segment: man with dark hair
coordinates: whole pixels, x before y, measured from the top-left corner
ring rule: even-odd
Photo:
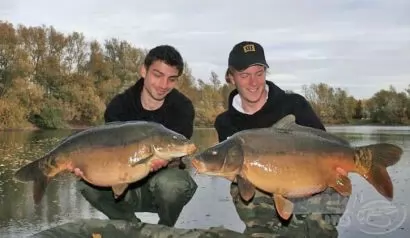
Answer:
[[[166,127],[183,135],[190,139],[193,133],[193,123],[195,114],[192,102],[175,88],[178,78],[182,74],[184,65],[181,55],[173,46],[161,45],[150,50],[145,59],[144,64],[140,70],[141,78],[131,87],[114,97],[107,106],[104,116],[106,122],[138,120],[159,122]],[[147,178],[130,185],[124,197],[118,201],[114,199],[111,189],[96,187],[82,180],[78,181],[78,189],[82,194],[93,206],[111,219],[120,219],[139,222],[140,220],[135,216],[135,212],[149,212],[158,213],[160,219],[158,223],[169,226],[174,226],[183,208],[191,199],[197,188],[196,184],[187,171],[183,170],[184,166],[181,160],[168,164],[164,161],[154,164],[151,169],[152,173]],[[82,173],[77,171],[76,175]]]
[[[214,125],[217,131],[219,143],[235,133],[246,129],[270,127],[279,120],[289,114],[295,114],[297,124],[325,130],[324,126],[308,102],[303,96],[293,93],[287,93],[271,82],[266,80],[266,72],[269,66],[266,61],[263,47],[256,42],[244,41],[235,45],[229,54],[228,65],[228,70],[226,74],[226,81],[233,84],[236,88],[229,96],[229,109],[217,116]],[[288,237],[338,237],[336,225],[344,211],[347,203],[346,199],[330,188],[321,193],[305,199],[291,199],[295,204],[294,216],[288,221],[283,221],[277,214],[271,196],[259,190],[249,204],[245,203],[238,194],[238,188],[236,183],[232,183],[230,193],[239,216],[246,226],[245,234],[254,234],[259,233],[280,235]]]

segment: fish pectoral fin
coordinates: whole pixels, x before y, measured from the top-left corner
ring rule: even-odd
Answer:
[[[349,196],[352,192],[352,185],[350,179],[346,176],[339,173],[336,174],[335,180],[330,183],[329,186],[333,188],[339,193],[344,196]]]
[[[288,220],[291,215],[292,215],[294,207],[294,204],[290,201],[281,195],[275,194],[274,193],[273,198],[276,209],[278,213],[283,219]]]
[[[120,184],[114,185],[112,186],[112,190],[114,194],[114,198],[116,199],[122,195],[127,188],[128,186],[128,184],[126,183],[122,184]]]
[[[146,154],[142,154],[135,156],[137,157],[130,157],[129,161],[129,165],[132,167],[136,166],[137,165],[146,163],[147,161],[153,157],[154,153],[144,153]]]
[[[246,179],[238,175],[237,177],[236,175],[236,181],[238,185],[239,192],[242,198],[246,201],[248,201],[254,196],[255,192],[255,187]]]
[[[185,156],[186,154],[181,152],[180,154],[172,153],[166,150],[165,151],[161,151],[161,149],[159,149],[154,145],[152,145],[152,149],[153,153],[156,157],[161,159],[170,161],[171,160]]]
[[[161,153],[161,151],[156,148],[155,145],[152,145],[151,147],[153,152],[153,156],[155,153],[156,157],[160,158],[164,158],[166,157],[165,154]]]

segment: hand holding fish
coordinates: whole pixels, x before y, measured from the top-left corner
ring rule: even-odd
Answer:
[[[77,176],[82,178],[84,177],[84,173],[82,172],[80,168],[76,167],[74,167],[72,163],[68,163],[67,166],[67,171],[73,173]]]
[[[155,159],[157,160],[153,160],[150,167],[150,172],[153,172],[158,170],[168,165],[169,161],[168,161],[161,159]]]
[[[81,177],[85,176],[84,175],[82,171],[80,170],[82,169],[76,168],[72,171],[76,176]]]

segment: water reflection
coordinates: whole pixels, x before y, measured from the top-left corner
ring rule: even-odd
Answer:
[[[40,205],[35,207],[32,197],[32,189],[31,184],[25,184],[13,181],[11,177],[16,169],[32,160],[41,156],[63,138],[74,132],[69,130],[60,130],[56,131],[28,131],[0,132],[0,152],[2,156],[0,160],[0,237],[23,237],[57,225],[72,221],[79,218],[107,218],[92,207],[75,189],[75,178],[70,175],[59,176],[49,184],[45,195]],[[391,203],[386,203],[385,199],[379,195],[367,181],[355,174],[349,175],[352,179],[353,189],[352,199],[349,200],[349,206],[347,211],[338,227],[341,237],[373,237],[381,233],[387,237],[406,237],[410,227],[410,221],[407,217],[410,212],[407,199],[410,195],[408,191],[410,168],[410,128],[404,127],[328,127],[327,129],[347,139],[354,145],[363,145],[372,143],[383,142],[395,143],[403,148],[405,152],[401,161],[395,166],[388,169],[395,187],[395,200]],[[240,231],[245,228],[235,211],[229,193],[229,182],[224,179],[192,174],[193,178],[197,181],[199,187],[193,199],[184,209],[176,226],[183,228],[204,228],[223,225],[227,228]],[[217,143],[217,138],[215,131],[211,129],[197,129],[194,134],[193,139],[198,145],[200,150]],[[156,214],[137,214],[146,222],[156,222],[158,218]]]
[[[24,131],[2,132],[0,138],[0,151],[3,156],[0,161],[0,237],[21,237],[47,228],[51,225],[57,225],[69,221],[83,215],[93,217],[95,212],[79,195],[73,188],[73,177],[67,176],[59,176],[56,180],[52,180],[47,189],[47,194],[42,202],[39,206],[35,206],[32,197],[32,189],[31,184],[24,184],[12,180],[12,175],[20,166],[40,157],[47,151],[51,149],[60,139],[74,132],[69,130],[51,131]]]

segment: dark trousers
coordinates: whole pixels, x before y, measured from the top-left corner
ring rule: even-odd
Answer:
[[[165,168],[151,174],[146,178],[133,184],[131,184],[124,194],[117,200],[114,199],[111,188],[103,188],[94,186],[82,180],[78,181],[77,188],[89,203],[104,214],[110,219],[118,219],[130,221],[139,221],[134,212],[147,212],[158,213],[159,219],[158,224],[170,226],[174,226],[183,208],[192,198],[197,188],[196,184],[187,171],[176,168]]]
[[[248,203],[244,202],[242,198],[240,197],[236,183],[232,183],[230,191],[236,210],[240,218],[245,224],[246,227],[244,233],[253,237],[290,237],[294,238],[325,237],[338,237],[338,233],[336,226],[344,212],[348,201],[348,197],[343,197],[332,189],[328,189],[321,193],[306,199],[290,199],[295,205],[293,216],[287,221],[282,220],[277,213],[271,196],[261,191],[257,190],[253,199]]]

